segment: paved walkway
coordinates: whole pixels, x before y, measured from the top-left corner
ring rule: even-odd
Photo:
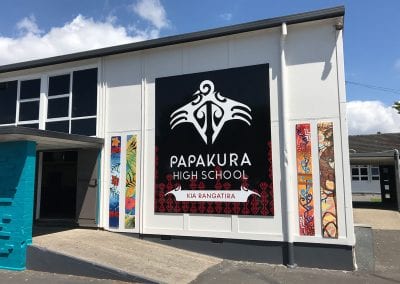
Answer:
[[[392,210],[375,209],[353,208],[354,223],[357,224],[369,225],[375,230],[400,230],[400,212]]]
[[[400,213],[395,211],[376,209],[362,209],[356,208],[354,212],[354,222],[360,224],[369,225],[373,228],[375,257],[375,272],[350,272],[303,268],[289,269],[284,266],[225,260],[187,251],[156,243],[147,241],[124,235],[98,230],[76,229],[52,233],[34,237],[33,242],[35,246],[41,247],[70,256],[79,258],[94,264],[103,265],[161,283],[234,283],[311,283],[400,283]],[[44,274],[26,271],[27,279],[44,279]],[[60,283],[70,283],[67,278],[62,279]],[[9,272],[9,276],[13,277],[13,272]]]
[[[161,283],[188,283],[196,278],[199,274],[222,261],[221,259],[187,251],[123,235],[99,230],[74,229],[70,230],[33,237],[33,242],[34,246],[40,247],[66,255],[81,259],[98,265],[102,265],[132,274]]]

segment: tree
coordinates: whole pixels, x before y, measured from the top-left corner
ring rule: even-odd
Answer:
[[[400,101],[396,101],[398,102],[394,102],[394,105],[393,103],[392,107],[397,110],[400,115]]]

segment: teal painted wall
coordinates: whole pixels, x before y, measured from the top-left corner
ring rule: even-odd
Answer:
[[[36,155],[36,143],[29,141],[18,141],[16,142],[10,142],[0,143],[0,268],[15,270],[21,270],[25,269],[26,263],[26,246],[32,243],[33,206],[34,200],[35,169]]]

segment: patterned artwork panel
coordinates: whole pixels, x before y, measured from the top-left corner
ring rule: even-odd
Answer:
[[[111,136],[111,146],[110,169],[110,184],[109,207],[109,228],[119,228],[119,208],[120,186],[120,176],[121,154],[121,136]]]
[[[309,236],[315,236],[314,213],[314,200],[313,191],[312,168],[312,158],[311,137],[310,124],[296,124],[296,157],[297,173],[298,205],[299,223],[300,235]]]
[[[127,135],[126,156],[126,172],[125,195],[125,229],[135,229],[135,220],[136,198],[136,171],[137,149],[137,135]]]
[[[318,124],[318,138],[320,177],[321,207],[321,218],[322,234],[324,238],[338,238],[337,210],[336,195],[335,165],[334,153],[333,122],[322,122]]]

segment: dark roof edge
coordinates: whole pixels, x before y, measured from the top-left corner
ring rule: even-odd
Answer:
[[[86,136],[80,135],[57,132],[53,131],[36,129],[32,128],[17,126],[2,126],[0,129],[0,135],[8,135],[12,134],[17,135],[29,135],[46,138],[52,138],[69,140],[73,141],[91,143],[96,144],[100,146],[104,144],[104,139],[102,138]]]
[[[154,48],[183,43],[230,35],[275,27],[280,26],[283,22],[288,25],[319,20],[344,16],[345,10],[344,6],[340,6],[331,8],[308,12],[262,20],[241,24],[184,34],[133,43],[80,52],[76,53],[41,59],[11,64],[0,66],[0,73],[3,73],[64,63],[75,61],[95,58],[105,56]]]
[[[382,157],[393,158],[394,156],[394,150],[391,152],[389,152],[389,151],[385,153],[383,152],[379,152],[361,153],[350,153],[350,158],[369,158]]]

